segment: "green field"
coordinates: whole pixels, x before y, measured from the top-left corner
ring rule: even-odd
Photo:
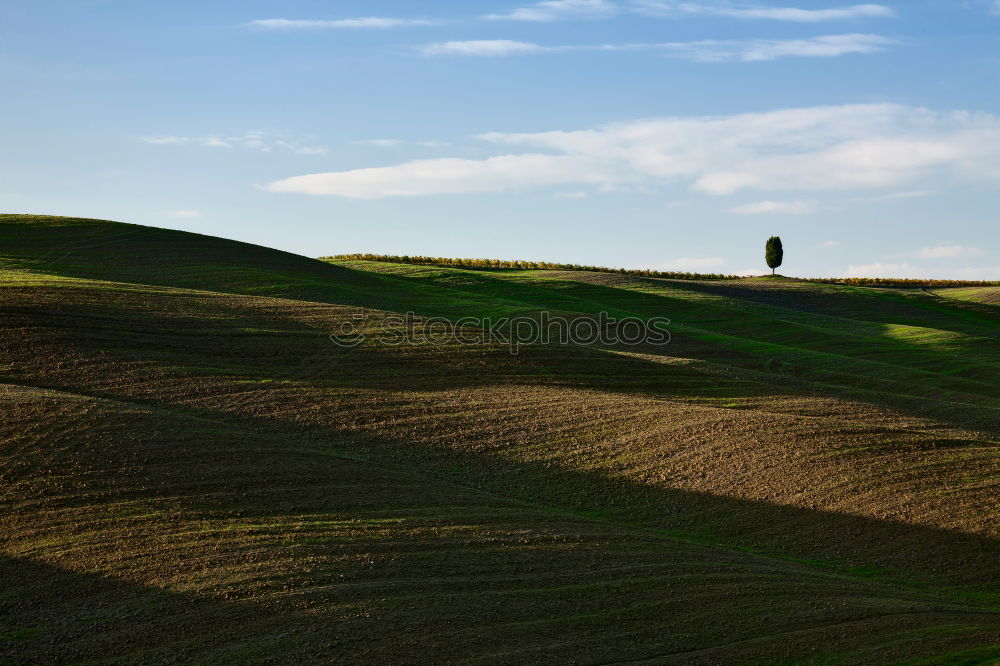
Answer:
[[[1000,658],[1000,315],[995,287],[924,289],[869,288],[781,279],[675,280],[583,271],[462,269],[354,260],[321,261],[224,239],[104,221],[6,215],[0,223],[0,663],[363,663],[996,664]],[[503,343],[386,346],[377,339],[381,319],[408,311],[425,318],[610,315],[670,318],[669,345],[528,345],[513,356]],[[337,346],[329,335],[357,323],[369,337],[354,349]]]

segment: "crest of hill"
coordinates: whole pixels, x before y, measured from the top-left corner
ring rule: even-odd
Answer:
[[[384,294],[386,287],[380,276],[359,272],[295,254],[242,242],[189,232],[102,220],[52,216],[1,214],[0,219],[0,267],[66,277],[163,286],[344,304],[372,305],[372,294]]]
[[[431,257],[427,256],[388,255],[365,253],[336,255],[320,258],[329,261],[368,261],[454,268],[504,270],[546,270],[579,271],[675,279],[710,280],[735,280],[742,279],[746,276],[719,274],[707,274],[678,271],[663,271],[648,269],[611,268],[600,266],[517,260]]]

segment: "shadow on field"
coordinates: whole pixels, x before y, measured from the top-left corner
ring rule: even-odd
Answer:
[[[804,576],[801,567],[761,562],[738,553],[706,551],[704,561],[688,562],[699,548],[661,549],[649,539],[620,548],[613,531],[588,538],[575,552],[530,553],[508,541],[503,552],[479,542],[470,548],[442,537],[441,543],[373,540],[359,545],[373,564],[364,574],[344,577],[352,564],[332,540],[299,549],[297,563],[332,582],[318,587],[313,579],[289,584],[277,602],[225,580],[225,569],[163,556],[162,566],[217,580],[218,598],[175,592],[26,559],[0,557],[0,577],[5,583],[0,602],[0,664],[160,663],[246,664],[251,663],[611,663],[646,660],[686,665],[804,663],[818,652],[840,656],[843,663],[896,663],[900,655],[934,657],[948,651],[989,655],[1000,624],[998,613],[873,583],[838,578],[823,572]],[[128,552],[129,542],[103,544],[109,554]],[[425,570],[417,547],[435,558]],[[231,592],[250,592],[247,600],[222,598]],[[219,549],[211,559],[240,556]],[[531,535],[542,543],[549,535]]]
[[[736,283],[728,282],[678,281],[648,277],[648,283],[705,294],[794,310],[806,313],[886,324],[933,327],[967,333],[971,326],[978,334],[991,329],[995,335],[1000,319],[998,310],[972,307],[977,304],[940,298],[918,288],[896,288],[850,287],[802,281],[769,281],[751,280]]]
[[[824,570],[872,580],[960,588],[971,598],[1000,604],[996,574],[1000,543],[993,538],[895,521],[747,500],[610,477],[608,470],[567,468],[540,455],[538,460],[514,460],[500,447],[458,447],[455,442],[416,441],[303,423],[278,392],[272,402],[258,399],[245,404],[222,401],[219,407],[200,408],[163,402],[127,412],[108,402],[105,415],[88,411],[85,418],[94,421],[100,444],[75,444],[70,449],[44,448],[24,461],[50,469],[68,468],[89,478],[88,493],[119,493],[101,487],[121,488],[130,502],[161,497],[174,498],[184,515],[216,519],[237,515],[244,519],[347,511],[359,501],[373,502],[393,491],[388,487],[353,494],[347,506],[339,494],[322,492],[333,478],[327,470],[357,467],[357,461],[372,461],[390,473],[413,474],[553,512],[646,530],[665,536],[808,562]],[[87,420],[71,441],[86,442]],[[45,405],[39,414],[24,416],[30,424],[44,417]],[[128,475],[105,473],[114,469],[128,470]],[[907,510],[904,503],[891,509]]]
[[[236,663],[248,657],[282,653],[296,644],[288,638],[295,631],[306,633],[317,629],[307,615],[286,610],[282,613],[273,612],[257,604],[196,597],[118,580],[111,577],[67,570],[38,561],[0,556],[0,580],[5,581],[0,603],[0,664],[81,663],[110,660],[131,663],[190,663],[204,661]]]
[[[990,603],[1000,611],[997,563],[1000,559],[1000,539],[896,521],[735,498],[613,478],[602,472],[561,468],[545,460],[533,461],[512,460],[501,455],[412,441],[381,438],[355,431],[332,432],[325,428],[305,428],[275,419],[278,423],[258,424],[258,432],[269,432],[292,445],[307,442],[309,448],[360,457],[394,469],[408,471],[551,511],[649,530],[680,539],[752,551],[812,564],[822,569],[864,578],[917,585],[945,585],[960,588],[971,598]],[[199,506],[193,510],[235,510],[237,506]],[[200,416],[228,420],[232,416],[209,412]],[[261,516],[270,514],[263,506]],[[905,503],[894,508],[906,510]],[[322,510],[336,509],[326,504]]]

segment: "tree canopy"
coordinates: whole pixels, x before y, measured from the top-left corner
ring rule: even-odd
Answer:
[[[783,251],[781,239],[777,236],[771,236],[766,243],[765,255],[766,263],[772,270],[773,275],[776,268],[782,264],[783,258]]]

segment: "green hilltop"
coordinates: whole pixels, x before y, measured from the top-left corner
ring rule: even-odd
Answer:
[[[673,278],[558,267],[455,266],[357,256],[319,260],[203,235],[93,220],[0,215],[0,545],[0,663],[284,662],[463,663],[991,664],[1000,656],[1000,339],[996,286],[868,286],[802,280]],[[391,345],[379,343],[380,321],[411,311],[420,329],[431,318],[564,316],[667,317],[672,338],[668,345],[526,345],[514,356],[504,344]],[[329,334],[352,327],[369,336],[354,349],[335,345]]]

